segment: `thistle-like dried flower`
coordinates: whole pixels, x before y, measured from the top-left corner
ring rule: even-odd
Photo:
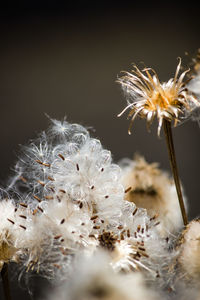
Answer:
[[[179,120],[179,116],[186,110],[190,108],[189,102],[199,105],[193,95],[189,93],[185,87],[184,76],[189,71],[185,71],[178,77],[181,66],[181,58],[179,61],[174,77],[167,82],[161,83],[155,71],[151,68],[145,68],[141,71],[136,65],[131,73],[125,71],[125,75],[118,79],[118,80],[128,97],[128,106],[117,116],[121,116],[127,109],[131,109],[127,117],[132,117],[128,131],[131,135],[131,127],[134,120],[137,115],[147,120],[148,129],[156,116],[158,120],[158,136],[160,132],[164,119],[168,121],[174,121],[175,126]]]
[[[162,234],[167,235],[165,234],[178,232],[183,225],[182,218],[177,199],[176,189],[173,180],[168,173],[163,171],[159,168],[157,163],[149,163],[141,156],[135,154],[134,160],[127,159],[123,159],[120,163],[123,171],[122,174],[122,182],[124,186],[126,191],[125,195],[125,199],[131,202],[135,203],[135,206],[145,208],[150,216],[151,217],[158,213],[159,218],[162,222],[160,227]],[[186,199],[184,195],[184,202],[186,205]]]

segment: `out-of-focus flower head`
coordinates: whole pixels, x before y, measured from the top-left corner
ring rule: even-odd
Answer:
[[[194,280],[199,283],[200,277],[200,221],[199,219],[195,219],[190,222],[182,233],[179,240],[178,245],[179,254],[178,259],[178,266],[181,272],[179,275],[184,274],[184,278],[190,282],[194,282]]]
[[[189,92],[194,94],[198,102],[200,103],[200,49],[198,49],[197,53],[195,58],[192,59],[191,66],[191,70],[189,74],[189,81],[185,88],[187,88]],[[200,108],[199,104],[198,106],[193,103],[191,103],[191,108],[190,110],[186,112],[186,118],[190,119],[193,121],[197,121],[200,127]]]
[[[152,217],[156,214],[158,214],[158,219],[162,220],[161,225],[162,234],[176,233],[183,227],[182,217],[177,198],[176,188],[172,179],[167,172],[162,171],[159,167],[157,163],[147,163],[143,157],[139,155],[135,155],[134,160],[126,159],[121,160],[120,165],[122,169],[122,182],[126,191],[125,195],[125,199],[136,204],[137,207],[141,207],[147,209],[148,215]],[[186,199],[184,195],[185,203],[186,205]]]
[[[114,272],[109,264],[109,258],[105,252],[97,252],[94,256],[89,258],[85,256],[82,256],[74,263],[70,278],[51,295],[48,299],[55,300],[55,299],[66,300],[102,300],[131,300],[152,299],[156,300],[160,299],[158,293],[146,286],[145,281],[142,276],[142,274],[134,273],[127,275]]]

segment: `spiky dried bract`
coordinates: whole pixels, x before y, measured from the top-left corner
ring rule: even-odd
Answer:
[[[198,283],[200,279],[200,220],[198,219],[190,222],[186,228],[183,232],[180,239],[179,244],[178,251],[179,249],[178,263],[179,267],[184,275],[184,278],[190,281],[190,282],[195,279]]]
[[[122,182],[126,190],[125,199],[136,204],[137,207],[141,207],[147,209],[148,214],[152,217],[156,214],[158,214],[158,219],[161,220],[160,228],[163,234],[165,235],[169,233],[177,233],[181,228],[183,226],[182,217],[177,199],[176,189],[173,181],[167,173],[158,168],[158,163],[147,163],[143,157],[136,155],[133,161],[129,160],[131,159],[122,160],[120,164],[123,170],[122,174]],[[184,201],[186,205],[186,199],[184,195]]]
[[[118,81],[121,85],[127,97],[128,106],[117,116],[121,116],[126,110],[130,108],[130,111],[127,117],[131,117],[131,120],[128,132],[131,133],[131,127],[134,120],[137,115],[147,120],[148,128],[151,124],[156,116],[158,120],[158,135],[160,135],[163,119],[170,121],[174,121],[175,126],[179,120],[180,115],[184,113],[184,111],[190,109],[190,102],[198,106],[198,103],[191,93],[189,93],[185,87],[184,78],[187,71],[184,72],[178,77],[181,65],[181,58],[179,61],[174,77],[167,82],[161,83],[155,71],[150,68],[145,68],[141,71],[136,65],[131,73],[125,71],[125,75],[118,79]]]
[[[73,266],[73,270],[70,277],[61,287],[57,289],[55,293],[47,298],[53,300],[57,299],[64,300],[108,300],[142,300],[140,299],[158,300],[159,296],[156,292],[147,287],[141,274],[137,273],[133,273],[130,275],[119,274],[115,273],[109,265],[109,257],[107,257],[105,253],[100,252],[90,258],[82,256]]]

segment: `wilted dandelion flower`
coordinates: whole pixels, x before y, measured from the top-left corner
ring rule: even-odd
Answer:
[[[179,116],[183,113],[185,109],[189,109],[188,103],[192,102],[197,105],[194,97],[189,93],[185,87],[184,78],[187,71],[185,71],[178,77],[181,65],[181,58],[179,61],[174,77],[167,82],[161,83],[155,71],[150,68],[145,68],[141,71],[136,65],[132,73],[126,72],[125,75],[118,79],[118,81],[121,85],[127,96],[128,106],[117,116],[121,116],[127,109],[131,109],[127,117],[132,117],[128,131],[130,135],[131,131],[131,127],[134,120],[137,115],[147,120],[148,128],[151,124],[156,116],[158,120],[158,136],[160,132],[164,119],[168,121],[174,121],[175,125],[179,120]]]

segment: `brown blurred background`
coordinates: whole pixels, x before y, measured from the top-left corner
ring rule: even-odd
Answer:
[[[156,126],[152,127],[151,133],[147,132],[144,120],[137,120],[134,124],[131,137],[127,134],[128,122],[125,115],[118,119],[116,115],[125,107],[126,103],[120,87],[115,81],[121,70],[131,70],[131,63],[139,64],[143,62],[156,70],[162,81],[167,80],[173,76],[178,62],[176,57],[181,56],[185,62],[185,50],[193,57],[200,46],[200,25],[198,9],[192,4],[187,3],[179,5],[168,2],[164,5],[159,5],[154,2],[146,5],[133,2],[96,1],[92,4],[87,1],[74,2],[70,3],[58,1],[38,2],[27,1],[15,7],[11,5],[0,10],[0,32],[1,36],[0,49],[0,126],[1,144],[0,153],[1,157],[0,184],[2,188],[6,186],[6,181],[10,174],[19,152],[19,144],[24,144],[42,130],[46,129],[49,124],[45,112],[53,118],[63,119],[65,115],[70,122],[80,123],[94,128],[93,136],[100,139],[105,148],[111,150],[115,163],[124,157],[132,157],[135,152],[139,152],[150,162],[159,162],[162,169],[169,170],[168,158],[163,133],[160,140],[156,135]],[[200,129],[197,123],[188,122],[173,130],[180,176],[189,202],[189,219],[200,215],[200,201],[199,197],[200,189],[199,179],[200,157]],[[27,295],[17,290],[21,299],[30,299]]]

